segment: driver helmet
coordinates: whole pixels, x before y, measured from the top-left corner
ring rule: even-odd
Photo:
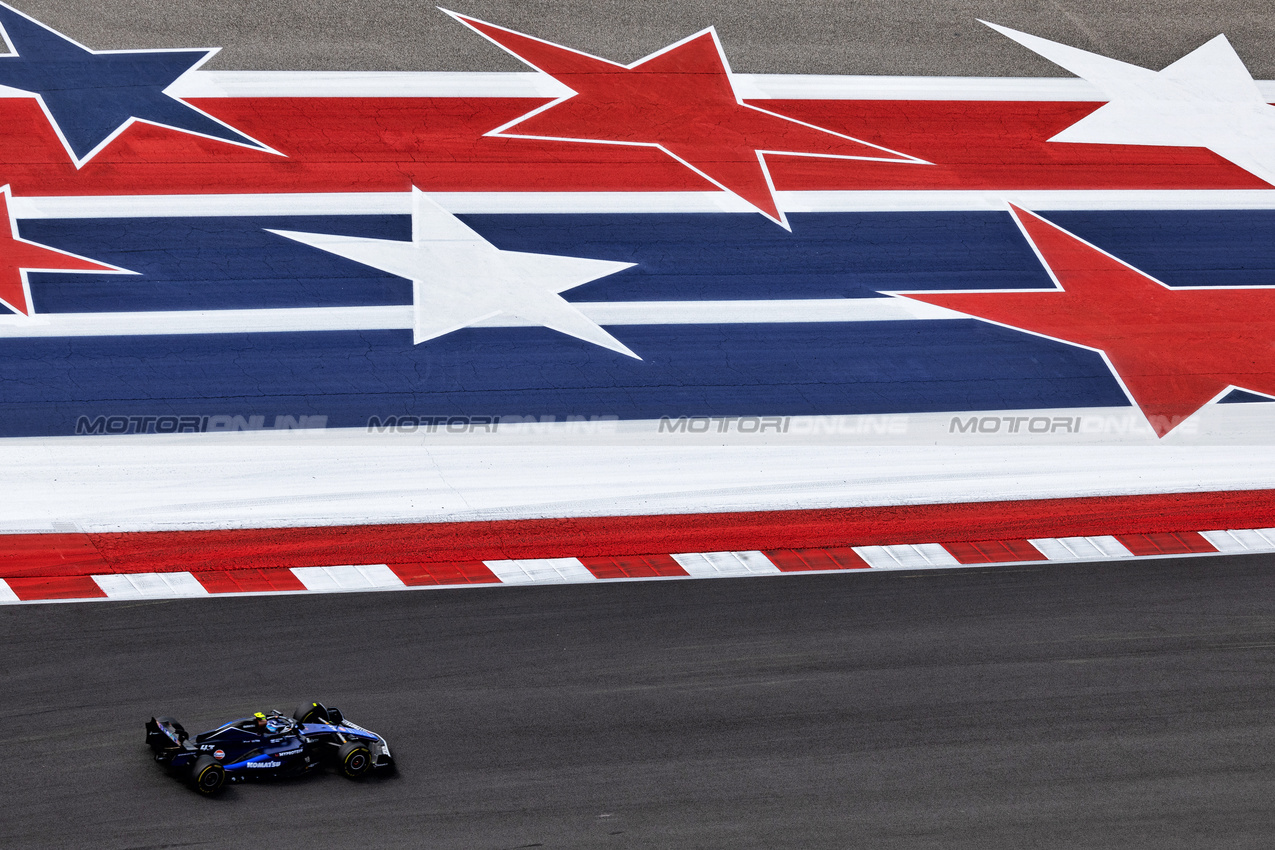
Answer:
[[[276,734],[282,732],[287,728],[285,721],[281,718],[276,716],[272,716],[267,719],[266,726],[267,733]]]

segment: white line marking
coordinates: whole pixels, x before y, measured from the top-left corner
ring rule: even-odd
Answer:
[[[1076,537],[1033,539],[1029,541],[1050,561],[1067,561],[1134,557],[1134,555],[1115,538],[1111,536],[1093,536],[1091,537]]]
[[[1219,552],[1228,553],[1275,550],[1275,528],[1260,529],[1221,530],[1200,532]]]
[[[479,98],[483,97],[524,98],[559,97],[570,93],[570,89],[547,74],[532,72],[333,72],[291,71],[195,71],[185,75],[168,88],[167,92],[183,98],[242,98],[275,97],[317,98],[336,97],[365,98]]]
[[[38,314],[22,322],[20,316],[0,315],[0,338],[11,338],[104,336],[162,334],[205,334],[361,330],[408,329],[412,328],[412,306],[399,307],[303,308],[255,310],[166,311],[126,313]]]
[[[548,583],[552,584],[588,582],[597,581],[596,577],[576,558],[558,558],[556,559],[525,559],[484,561],[485,565],[505,584]]]
[[[98,337],[107,336],[217,334],[334,331],[411,330],[415,324],[412,305],[395,306],[291,308],[111,313],[56,313],[27,316],[16,314],[0,315],[0,338]],[[967,319],[963,314],[902,297],[734,301],[642,301],[586,303],[572,302],[592,322],[605,326],[644,325],[863,322]],[[536,327],[541,325],[518,316],[503,314],[474,322],[471,327]]]
[[[531,72],[363,72],[221,71],[195,70],[183,76],[167,90],[179,98],[254,97],[492,97],[559,98],[571,91],[549,75]],[[1104,97],[1097,87],[1080,78],[1059,78],[901,77],[896,76],[737,74],[731,74],[737,95],[746,100],[763,99],[959,100],[990,101],[1104,101]],[[1275,82],[1259,81],[1258,86],[1268,100],[1275,100]],[[25,96],[12,89],[2,89],[0,96]]]
[[[182,216],[216,216],[336,214],[362,215],[411,214],[411,192],[395,193],[328,193],[189,195],[164,195],[77,197],[18,197],[12,199],[10,209],[16,219],[109,218],[136,218]]]
[[[298,568],[292,568],[292,572],[308,590],[320,592],[401,588],[405,586],[401,579],[385,564],[373,564],[371,565],[350,565]]]
[[[18,603],[22,601],[4,580],[0,578],[0,604],[13,603]]]
[[[961,191],[923,190],[776,192],[777,202],[788,212],[884,212],[971,211],[1007,212],[1006,201],[1041,212],[1068,210],[1170,210],[1272,209],[1275,202],[1275,191],[1268,189],[1240,190],[1045,190]]]
[[[190,572],[167,572],[165,573],[148,573],[93,575],[92,578],[102,590],[108,598],[115,599],[175,598],[208,596],[209,593]]]
[[[994,191],[899,190],[881,191],[777,191],[776,199],[785,212],[874,212],[981,211],[1007,214],[1006,201],[1041,212],[1064,210],[1162,210],[1275,209],[1275,190],[1018,190]],[[411,215],[411,192],[351,193],[16,197],[11,200],[12,215],[19,220],[42,219],[319,215]],[[728,192],[431,192],[429,197],[452,214],[739,213],[753,215],[756,209]]]
[[[956,566],[962,566],[941,544],[931,543],[927,544],[903,544],[895,545],[851,547],[875,569],[908,569]]]
[[[754,550],[699,553],[687,553],[670,555],[690,576],[698,578],[709,578],[777,574],[781,572],[762,552]]]

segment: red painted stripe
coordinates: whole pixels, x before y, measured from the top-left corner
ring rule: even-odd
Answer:
[[[103,598],[107,596],[89,575],[73,575],[50,577],[18,577],[6,579],[6,582],[18,598],[24,601]]]
[[[968,541],[943,543],[944,547],[959,563],[966,564],[1048,560],[1045,556],[1026,539]]]
[[[133,124],[82,169],[75,169],[34,98],[10,98],[0,101],[0,160],[16,195],[147,194],[404,191],[414,184],[428,191],[706,191],[713,186],[655,148],[486,137],[487,132],[542,105],[547,99],[489,98],[217,98],[191,102],[286,155],[267,154],[141,123]],[[1201,148],[1050,144],[1047,139],[1096,109],[1097,103],[905,101],[770,101],[758,102],[764,108],[926,159],[935,165],[899,164],[766,155],[777,190],[888,189],[1265,189],[1263,181]]]
[[[829,548],[767,550],[763,552],[777,568],[784,572],[789,572],[870,568],[870,565],[849,547],[831,547]]]
[[[578,559],[598,579],[640,578],[655,577],[685,576],[689,574],[669,555],[636,555],[624,557],[583,557]]]
[[[1197,532],[1162,532],[1146,534],[1115,535],[1118,540],[1135,555],[1185,554],[1196,553],[1209,553],[1218,551],[1210,542]]]
[[[408,586],[451,585],[466,584],[498,583],[499,579],[480,561],[465,561],[461,562],[417,563],[388,563],[389,568]]]
[[[193,562],[208,570],[375,563],[422,564],[500,559],[619,556],[641,553],[795,549],[1050,537],[1138,534],[1220,528],[1275,527],[1275,490],[1222,492],[793,511],[402,524],[204,531],[98,533],[85,535],[107,565],[107,569],[64,560],[59,546],[65,535],[0,535],[0,577],[188,570]],[[19,560],[6,557],[9,551],[24,553]]]
[[[830,168],[828,160],[767,155],[777,190],[874,189],[987,189],[1017,187],[1043,189],[1146,189],[1203,188],[1207,184],[1218,188],[1265,187],[1256,177],[1202,149],[1180,150],[1116,145],[1072,145],[1048,142],[1051,137],[1096,110],[1102,104],[1075,102],[838,101],[771,100],[758,104],[777,112],[916,156],[935,164],[930,167],[860,162],[848,169]],[[1202,169],[1196,176],[1173,174],[1176,168]]]
[[[0,575],[49,574],[87,574],[111,572],[110,568],[96,548],[88,535],[79,533],[50,533],[46,534],[26,534],[0,535]]]
[[[288,568],[264,568],[262,569],[243,569],[220,571],[204,571],[192,573],[196,579],[211,593],[261,592],[278,591],[295,591],[306,590],[304,586]]]

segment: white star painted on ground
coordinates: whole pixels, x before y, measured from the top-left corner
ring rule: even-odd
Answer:
[[[270,232],[412,281],[414,297],[414,342],[418,344],[500,315],[515,317],[637,359],[641,358],[558,294],[565,291],[636,265],[630,263],[526,253],[499,249],[413,187],[413,234],[411,242],[276,230]]]
[[[1098,87],[1110,102],[1049,140],[1055,142],[1204,147],[1275,186],[1275,108],[1265,102],[1255,82],[1224,35],[1220,35],[1158,72],[982,21],[990,27]]]

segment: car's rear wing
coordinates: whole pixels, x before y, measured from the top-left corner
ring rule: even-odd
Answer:
[[[145,724],[146,730],[146,742],[154,751],[173,748],[182,748],[189,736],[183,726],[171,718],[163,717],[157,718],[153,717]]]

